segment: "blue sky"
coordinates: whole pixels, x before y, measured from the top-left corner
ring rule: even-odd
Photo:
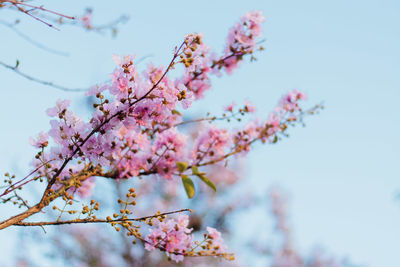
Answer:
[[[400,266],[398,251],[400,236],[400,202],[395,197],[400,191],[399,159],[400,143],[399,107],[400,87],[400,1],[310,1],[252,1],[153,1],[149,3],[142,1],[85,1],[43,2],[47,7],[62,11],[67,14],[79,14],[88,6],[94,7],[94,23],[107,22],[123,13],[130,16],[129,22],[119,28],[118,38],[114,39],[71,27],[65,27],[60,31],[54,31],[24,16],[20,28],[23,32],[50,47],[70,53],[68,57],[51,54],[28,43],[0,24],[1,42],[1,61],[10,63],[19,58],[22,71],[71,87],[84,87],[106,80],[113,67],[112,54],[136,54],[138,58],[149,55],[155,64],[165,64],[169,61],[173,47],[179,43],[185,34],[192,32],[202,32],[207,43],[217,51],[222,51],[228,29],[247,11],[257,9],[262,10],[267,19],[264,25],[265,51],[259,54],[257,62],[243,64],[233,75],[213,80],[214,90],[207,93],[206,98],[193,108],[199,112],[205,106],[219,113],[220,107],[234,101],[240,104],[245,98],[250,100],[258,107],[258,115],[265,117],[285,92],[294,88],[305,91],[309,95],[308,105],[323,101],[326,107],[322,114],[306,119],[307,127],[291,129],[291,137],[274,146],[260,146],[248,156],[249,184],[260,195],[265,194],[265,188],[271,184],[280,184],[291,194],[291,215],[298,247],[306,250],[316,244],[322,244],[337,255],[348,255],[354,262],[371,266]],[[29,145],[28,137],[48,128],[48,120],[44,111],[59,98],[73,98],[78,109],[83,102],[81,95],[66,93],[25,80],[5,69],[0,69],[1,90],[0,121],[2,125],[0,135],[0,172],[13,171],[24,175],[34,151]],[[1,11],[4,15],[0,19],[15,17],[15,13]],[[12,236],[12,229],[0,233],[1,238]]]

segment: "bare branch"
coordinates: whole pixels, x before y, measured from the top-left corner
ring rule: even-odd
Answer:
[[[172,211],[158,214],[154,215],[137,218],[125,219],[105,220],[107,219],[79,219],[63,221],[43,222],[20,222],[13,224],[16,226],[39,226],[56,225],[75,224],[96,223],[111,223],[116,222],[137,221],[144,221],[148,219],[155,218],[162,216],[167,215],[184,212],[192,212],[192,210],[190,209],[182,209],[180,210]]]
[[[13,71],[23,77],[31,81],[39,83],[43,85],[49,86],[63,91],[70,92],[80,92],[87,91],[87,89],[79,88],[69,88],[56,84],[55,83],[39,79],[29,75],[22,72],[18,69],[19,62],[17,60],[17,64],[14,66],[9,65],[1,61],[0,60],[0,65]]]
[[[0,3],[3,5],[10,4],[10,7],[14,7],[17,10],[25,14],[42,23],[53,29],[59,30],[58,28],[54,27],[54,25],[47,22],[36,15],[31,13],[31,12],[36,11],[40,11],[58,16],[59,17],[65,18],[73,20],[76,18],[71,16],[70,16],[51,10],[47,9],[42,6],[38,6],[25,3],[23,0],[1,0]]]
[[[69,54],[66,52],[56,50],[46,46],[45,45],[41,43],[36,41],[23,33],[15,27],[18,24],[16,23],[9,23],[5,21],[0,20],[0,24],[5,25],[3,26],[7,27],[13,31],[19,36],[25,40],[38,48],[51,53],[58,55],[67,57]]]

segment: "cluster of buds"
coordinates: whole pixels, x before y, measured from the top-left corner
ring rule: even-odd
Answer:
[[[120,227],[119,226],[130,229],[133,225],[132,221],[129,221],[129,217],[127,217],[133,213],[130,209],[129,211],[129,206],[135,206],[137,201],[133,200],[136,198],[135,188],[130,188],[126,194],[126,199],[124,200],[123,201],[120,197],[117,202],[122,206],[118,213],[114,213],[112,217],[108,216],[106,218],[115,229],[116,231],[120,231]]]
[[[190,66],[198,64],[199,62],[198,56],[200,56],[198,52],[199,52],[199,47],[203,44],[201,39],[201,35],[197,34],[190,34],[188,35],[187,35],[184,42],[185,44],[183,51],[180,56],[181,60],[180,62],[182,62],[186,68],[189,68]],[[191,68],[193,72],[195,68],[195,66]]]

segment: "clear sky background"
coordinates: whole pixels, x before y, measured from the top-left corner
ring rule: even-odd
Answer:
[[[233,75],[213,80],[213,90],[208,92],[205,99],[193,109],[205,114],[204,106],[219,113],[222,105],[249,99],[258,107],[258,115],[265,117],[284,93],[293,88],[305,91],[309,95],[308,105],[324,102],[326,109],[319,115],[308,118],[306,128],[297,127],[291,130],[291,137],[274,146],[260,146],[248,155],[248,181],[255,194],[263,195],[269,184],[279,184],[291,195],[291,218],[295,232],[296,245],[306,251],[316,244],[321,244],[336,255],[350,257],[353,262],[370,266],[400,266],[400,201],[396,198],[400,191],[399,159],[400,141],[400,113],[399,109],[400,89],[400,1],[379,0],[325,1],[318,0],[240,1],[92,1],[42,1],[47,7],[61,11],[66,14],[81,14],[86,6],[94,7],[94,24],[107,22],[125,13],[130,16],[129,22],[119,27],[119,33],[116,39],[88,32],[75,27],[63,27],[60,32],[53,30],[24,16],[19,29],[34,39],[45,43],[48,47],[67,52],[68,56],[55,55],[39,49],[22,39],[9,29],[0,24],[0,60],[12,64],[17,58],[21,61],[20,69],[32,75],[71,87],[85,87],[108,79],[108,74],[114,69],[111,54],[136,54],[138,58],[149,55],[155,64],[167,64],[171,57],[173,47],[179,44],[186,33],[203,32],[206,42],[217,51],[222,51],[229,28],[247,11],[257,9],[262,10],[267,19],[264,25],[265,51],[259,54],[257,62],[243,64]],[[34,150],[29,145],[29,137],[49,128],[45,109],[53,105],[58,98],[73,98],[73,107],[79,108],[83,104],[82,95],[63,92],[27,81],[4,68],[0,68],[0,172],[12,171],[22,175],[27,173]],[[13,229],[0,232],[0,262],[7,263],[13,246],[5,245],[4,239],[13,240]],[[0,19],[6,21],[17,16],[15,12],[0,11]],[[247,217],[240,219],[256,232],[258,224]],[[8,213],[0,208],[0,219]]]

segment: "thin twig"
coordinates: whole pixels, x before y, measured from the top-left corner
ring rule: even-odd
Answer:
[[[63,14],[55,11],[44,8],[42,7],[44,6],[38,6],[32,5],[17,1],[9,1],[17,4],[27,6],[36,9],[41,10],[45,12],[51,13],[58,16],[73,20],[75,19],[75,17],[66,15]]]
[[[51,28],[58,30],[60,30],[53,25],[40,18],[36,15],[32,14],[31,11],[35,11],[38,10],[55,15],[61,17],[73,20],[76,18],[74,17],[62,14],[58,12],[44,8],[43,6],[39,6],[31,5],[19,0],[2,0],[0,3],[4,4],[8,3],[13,7],[14,7],[19,11],[46,25]],[[31,8],[29,9],[25,9],[26,7]]]
[[[28,36],[23,33],[15,27],[16,24],[7,23],[7,22],[0,20],[0,24],[1,24],[9,28],[13,31],[19,36],[25,40],[38,48],[51,53],[58,55],[66,57],[70,55],[66,52],[56,50],[48,47],[41,43],[34,40]]]
[[[192,212],[192,210],[188,209],[180,209],[182,210],[177,210],[158,214],[154,215],[137,218],[125,219],[116,219],[112,220],[100,219],[79,219],[63,221],[43,222],[20,222],[13,225],[18,226],[41,226],[56,225],[75,224],[96,223],[110,223],[117,222],[138,221],[143,221],[147,219],[160,217],[161,216],[167,215],[184,212]]]
[[[13,191],[17,188],[20,188],[24,185],[32,180],[32,179],[24,183],[17,186],[17,184],[21,183],[22,182],[41,168],[45,166],[47,164],[55,160],[50,160],[42,164],[38,167],[32,171],[26,176],[17,182],[7,187],[5,190],[0,196],[1,197],[8,194],[9,193]]]
[[[23,77],[31,81],[32,81],[48,86],[59,89],[60,90],[68,92],[80,92],[87,91],[87,89],[79,88],[69,88],[59,85],[55,84],[55,83],[39,79],[31,76],[22,72],[18,69],[18,65],[14,66],[12,66],[0,61],[0,65],[13,71]]]

